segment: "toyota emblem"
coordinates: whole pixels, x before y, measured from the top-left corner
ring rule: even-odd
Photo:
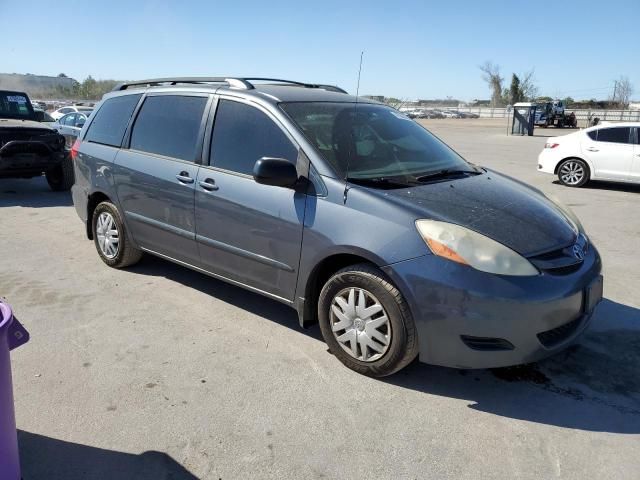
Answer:
[[[581,245],[577,243],[573,246],[572,250],[574,257],[578,260],[583,260],[584,258],[584,251]]]

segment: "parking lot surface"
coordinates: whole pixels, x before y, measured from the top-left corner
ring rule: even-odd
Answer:
[[[85,235],[67,193],[51,193],[44,180],[0,180],[0,295],[8,301],[33,337],[29,343],[12,354],[16,409],[24,480],[314,478],[452,479],[501,478],[537,479],[638,478],[640,453],[640,187],[600,183],[581,189],[565,188],[536,171],[536,160],[547,136],[571,131],[542,130],[533,137],[506,137],[506,120],[424,120],[426,126],[470,161],[498,170],[555,195],[575,210],[603,257],[606,299],[598,306],[590,329],[579,346],[531,367],[492,371],[461,371],[416,364],[382,381],[363,377],[342,366],[327,350],[318,329],[300,330],[295,312],[278,303],[148,255],[132,269],[120,271],[105,267]]]

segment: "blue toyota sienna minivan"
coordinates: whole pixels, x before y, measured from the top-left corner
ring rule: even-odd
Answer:
[[[168,78],[122,84],[105,96],[83,129],[72,151],[76,182],[72,190],[75,207],[103,262],[117,269],[134,264],[145,251],[277,300],[296,308],[302,327],[317,321],[332,353],[349,368],[366,375],[383,376],[396,372],[417,357],[427,363],[462,368],[499,367],[535,361],[567,347],[585,330],[595,307],[602,297],[601,260],[573,212],[523,183],[466,161],[424,128],[391,107],[349,95],[337,87],[278,80],[238,78]]]

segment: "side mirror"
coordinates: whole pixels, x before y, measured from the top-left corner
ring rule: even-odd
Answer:
[[[38,122],[43,122],[44,118],[44,111],[39,110],[35,110],[34,113],[35,120]]]
[[[256,163],[253,170],[253,174],[254,180],[258,183],[268,185],[284,187],[292,187],[298,181],[298,175],[295,165],[285,159],[279,158],[261,157]]]

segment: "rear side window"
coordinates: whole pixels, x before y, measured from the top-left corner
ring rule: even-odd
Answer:
[[[72,113],[74,114],[68,114],[63,117],[60,122],[62,125],[69,126],[73,126],[76,118],[78,114]]]
[[[164,96],[151,96],[146,98],[137,117],[132,131],[130,147],[132,149],[189,161],[196,161],[197,143],[204,111],[208,97],[163,95]]]
[[[619,127],[615,128],[604,128],[598,130],[597,141],[601,142],[622,143],[631,143],[630,136],[631,129],[628,127]]]
[[[141,95],[128,95],[116,97],[106,100],[96,114],[88,130],[85,140],[93,142],[116,147],[120,147],[128,122],[136,106]]]
[[[283,158],[295,164],[297,157],[297,149],[277,124],[263,112],[251,106],[242,103],[226,100],[221,100],[218,106],[215,120],[210,157],[210,165],[227,170],[243,174],[251,175],[256,161],[263,157]]]
[[[587,134],[590,138],[591,139],[595,141],[597,140],[597,130],[594,130],[587,132]]]

